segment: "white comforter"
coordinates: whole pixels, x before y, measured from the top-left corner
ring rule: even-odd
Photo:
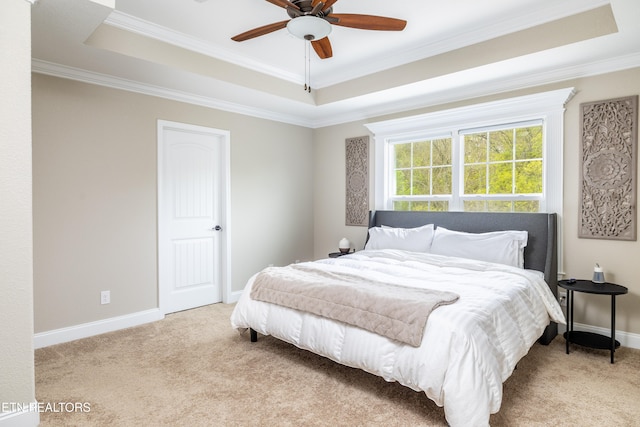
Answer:
[[[561,308],[539,273],[502,265],[436,255],[395,250],[365,250],[345,257],[314,261],[331,271],[343,271],[380,281],[385,280],[393,284],[451,291],[461,296],[456,303],[438,308],[430,314],[421,345],[416,347],[400,343],[364,330],[314,315],[249,299],[253,278],[248,283],[231,316],[231,323],[234,328],[242,329],[250,327],[262,334],[273,336],[348,366],[359,368],[390,381],[396,381],[415,390],[422,391],[439,406],[443,406],[448,423],[452,426],[484,426],[489,424],[489,414],[499,411],[502,399],[502,384],[511,374],[517,363],[541,335],[551,320],[565,324]]]

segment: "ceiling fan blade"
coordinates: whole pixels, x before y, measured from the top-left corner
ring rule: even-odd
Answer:
[[[278,22],[255,28],[246,32],[237,35],[231,38],[233,40],[239,42],[247,40],[264,35],[285,28],[289,20],[288,20]]]
[[[332,14],[328,17],[338,18],[338,22],[331,22],[335,25],[353,28],[370,30],[393,31],[402,31],[405,27],[407,22],[404,20],[393,18],[370,15],[352,14]]]
[[[322,9],[323,12],[326,11],[334,5],[338,0],[326,0],[323,8]]]
[[[311,41],[312,46],[317,54],[321,59],[326,59],[332,57],[332,47],[328,37],[324,37],[323,39],[315,40]]]
[[[300,8],[295,4],[288,0],[266,0],[269,2],[280,7],[285,8],[290,7],[299,10]]]

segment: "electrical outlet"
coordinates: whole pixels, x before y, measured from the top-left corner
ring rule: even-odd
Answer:
[[[567,299],[566,292],[558,292],[558,300],[559,304],[563,307],[566,307],[567,305]]]
[[[108,291],[101,291],[101,304],[109,304],[110,302],[110,291],[106,290]]]

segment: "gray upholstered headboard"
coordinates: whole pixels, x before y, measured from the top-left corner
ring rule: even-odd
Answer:
[[[528,232],[528,243],[524,254],[525,268],[542,271],[547,282],[553,294],[557,296],[557,253],[556,214],[540,213],[516,213],[452,212],[383,211],[370,211],[369,227],[385,225],[395,227],[411,228],[429,224],[433,224],[453,230],[477,233],[493,231],[514,230],[524,230]],[[548,344],[557,334],[557,324],[552,322],[541,339],[541,343]]]

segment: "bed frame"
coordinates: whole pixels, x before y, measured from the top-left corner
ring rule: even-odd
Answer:
[[[477,233],[494,231],[515,230],[523,230],[528,232],[528,243],[525,249],[524,256],[525,268],[537,270],[544,273],[544,277],[553,294],[557,297],[557,255],[556,214],[540,213],[506,213],[466,212],[432,212],[410,211],[391,211],[379,210],[370,212],[369,219],[369,228],[383,225],[392,227],[413,228],[428,224],[434,224],[452,230]],[[557,335],[557,323],[551,322],[546,328],[543,334],[538,341],[547,346]],[[252,342],[257,341],[257,332],[250,328],[250,338]]]
[[[528,213],[442,212],[393,211],[378,210],[370,212],[369,221],[369,228],[384,225],[394,227],[412,228],[428,224],[434,224],[452,230],[477,233],[494,231],[515,230],[523,230],[528,232],[528,243],[525,249],[524,256],[525,268],[541,271],[553,294],[557,297],[557,249],[556,214],[550,213]],[[551,321],[538,341],[547,346],[557,335],[557,323]]]

